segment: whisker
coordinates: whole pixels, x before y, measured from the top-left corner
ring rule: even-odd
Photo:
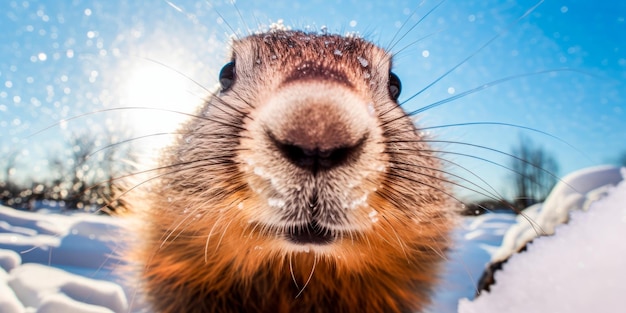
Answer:
[[[418,114],[464,97],[481,91],[499,84],[526,77],[561,72],[573,72],[585,74],[589,74],[578,70],[566,68],[543,70],[529,73],[514,75],[491,81],[481,85],[432,103],[410,112],[405,112],[405,116],[413,116]],[[404,115],[387,121],[383,121],[382,125],[390,124],[398,120],[404,119]],[[416,94],[404,100],[398,104],[401,106],[416,97],[419,94]],[[395,108],[392,108],[378,115],[382,117],[387,114]],[[419,92],[426,91],[424,89]]]
[[[542,130],[530,127],[517,124],[508,123],[500,122],[491,122],[475,122],[459,123],[435,126],[421,127],[420,130],[425,130],[441,128],[452,127],[490,125],[504,126],[516,128],[530,131],[538,133],[556,140],[566,145],[570,148],[586,158],[591,161],[591,159],[588,154],[579,149],[575,146],[557,136]]]
[[[534,5],[529,9],[520,17],[508,25],[501,31],[496,34],[468,56],[438,77],[430,83],[414,94],[407,99],[402,102],[405,103],[411,100],[421,94],[428,89],[440,81],[461,66],[471,59],[476,55],[483,50],[509,30],[513,26],[519,22],[526,17],[536,9],[544,0],[540,0],[539,2]]]
[[[348,231],[348,234],[350,238],[351,242],[351,243],[354,247],[354,235],[355,235],[353,230],[349,230],[351,231]]]
[[[190,81],[195,85],[200,88],[208,94],[212,94],[211,90],[210,90],[206,87],[191,77],[180,70],[177,69],[160,61],[148,57],[142,56],[138,57],[142,59],[164,67],[173,72]],[[172,5],[170,1],[164,0]]]
[[[398,233],[395,229],[394,227],[389,227],[393,233],[399,246],[401,249],[405,259],[408,261],[406,262],[410,262],[410,259],[408,258],[408,254],[407,254],[404,242],[402,241]],[[391,225],[387,219],[386,220],[386,216],[383,216],[389,225]]]
[[[485,188],[470,180],[459,175],[443,170],[437,168],[422,166],[405,162],[393,161],[392,164],[398,164],[416,168],[423,169],[431,170],[444,173],[448,176],[453,177],[471,185],[477,188],[486,194],[487,194],[493,199],[497,199],[497,197],[502,198],[498,194],[494,188],[494,193],[492,193]],[[451,183],[458,186],[468,190],[475,191],[463,185],[458,184],[448,180],[441,180],[447,183]],[[399,169],[407,171],[411,170],[398,167],[393,167],[391,168]],[[469,172],[476,176],[476,174]],[[486,183],[482,178],[481,180]],[[431,177],[435,178],[434,176]]]
[[[251,109],[255,109],[255,105],[254,107],[249,101],[244,100],[244,99],[239,93],[237,90],[232,90],[232,89],[228,91],[230,92],[237,96],[237,99],[243,102]],[[226,102],[221,98],[217,98],[220,102],[226,104]],[[245,113],[239,112],[243,115],[247,115]]]
[[[439,150],[422,150],[416,151],[412,149],[408,149],[400,148],[399,150],[403,151],[416,152],[432,152],[442,154],[449,154],[461,156],[470,158],[474,159],[497,166],[507,170],[517,175],[521,176],[530,180],[534,183],[542,186],[543,187],[547,187],[542,185],[538,182],[536,182],[534,178],[517,171],[512,168],[499,163],[492,160],[474,155],[451,151]],[[457,166],[460,168],[465,169],[484,183],[492,188],[497,195],[502,198],[494,188],[490,186],[487,182],[478,175],[467,169],[459,164],[444,158],[433,156],[429,156],[452,164]],[[515,208],[516,213],[519,210]]]
[[[421,139],[419,140],[389,140],[383,141],[388,144],[391,143],[405,143],[416,142],[439,143],[454,144],[472,147],[489,151],[499,154],[507,156],[531,166],[545,173],[558,181],[563,183],[570,188],[575,192],[580,193],[578,190],[566,182],[562,180],[559,176],[547,170],[513,154],[509,153],[493,148],[477,144],[472,143],[455,141],[447,140]],[[452,152],[446,152],[449,153],[454,153]]]
[[[436,34],[438,34],[444,31],[445,30],[441,29],[430,33],[411,42],[406,45],[398,50],[394,52],[394,57],[396,57],[407,49],[416,44]]]
[[[307,280],[306,281],[302,288],[295,297],[296,298],[297,298],[301,295],[308,285],[311,280],[313,275],[316,268],[318,257],[319,256],[315,255],[313,261],[313,265],[310,273]]]
[[[435,10],[441,6],[445,1],[446,0],[442,0],[432,8],[423,16],[415,23],[414,22],[413,26],[406,31],[404,33],[398,40],[394,42],[395,39],[402,29],[415,14],[415,11],[411,14],[403,24],[394,37],[391,39],[390,44],[387,48],[387,50],[393,50],[393,49],[397,43],[398,44],[403,39],[414,29],[419,25],[423,22],[422,21],[432,14]]]
[[[216,246],[215,251],[217,252],[226,233],[233,220],[232,218],[226,225],[220,237]]]
[[[394,228],[390,226],[391,227],[383,227],[379,228],[386,234],[384,234],[377,232],[374,234],[378,237],[385,243],[389,245],[394,245],[395,241],[392,242],[388,240],[388,236],[392,236],[388,229],[386,228]],[[393,215],[393,213],[391,212],[386,212],[383,214],[381,214],[381,218],[388,224],[386,225],[392,225],[392,224],[388,219],[386,215],[388,214]],[[403,249],[405,247],[401,246],[402,250]],[[402,252],[406,255],[405,251]],[[362,236],[366,238],[368,237],[366,236]],[[369,239],[368,242],[369,244]]]
[[[230,109],[236,112],[240,115],[240,120],[244,120],[245,118],[249,118],[249,114],[241,111],[235,107],[235,106],[221,98],[217,97],[214,97],[213,99],[220,102],[220,105],[214,106],[211,108],[215,108],[228,115],[232,115],[231,114],[230,112],[226,112],[224,108],[222,108],[222,106]],[[233,92],[237,97],[240,101],[242,101],[248,105],[248,106],[253,107],[248,103],[250,102],[245,101],[240,97],[238,93],[234,92]]]
[[[147,170],[138,171],[126,174],[119,176],[106,180],[98,182],[87,188],[88,191],[99,186],[106,183],[144,174],[165,169],[187,165],[193,164],[199,162],[209,161],[220,160],[220,162],[214,163],[204,163],[198,166],[214,165],[223,164],[223,161],[230,160],[236,156],[233,154],[227,154],[217,157],[213,157],[210,159],[203,159],[185,162],[181,162],[174,164],[152,168]],[[232,152],[242,151],[246,149],[238,149]],[[175,173],[175,171],[169,173]]]
[[[177,223],[175,227],[169,231],[167,235],[161,242],[161,244],[159,248],[161,248],[166,244],[169,239],[178,229],[181,225],[191,217],[194,213],[198,211],[198,208],[195,208],[193,211],[188,214],[186,214],[184,218],[178,223]],[[174,241],[180,234],[179,232],[174,238]]]
[[[466,203],[458,198],[452,195],[452,194],[441,189],[411,177],[397,173],[386,173],[388,175],[402,179],[405,179],[425,186],[442,193],[461,204],[466,205]],[[526,219],[533,228],[537,234],[547,234],[541,227],[541,226],[534,221],[524,213],[520,211],[520,215],[521,215]],[[426,176],[430,178],[434,178],[438,179],[440,178],[436,177],[422,173],[418,173],[419,175]],[[465,189],[481,194],[480,191],[473,190],[469,188]],[[489,195],[482,194],[482,195],[490,198]],[[457,185],[453,182],[446,181],[449,183]],[[458,185],[459,187],[466,188],[461,185]],[[482,208],[486,210],[490,210],[487,208]],[[537,227],[539,230],[538,232]]]
[[[431,157],[442,161],[443,162],[448,163],[459,168],[463,170],[482,182],[484,184],[490,188],[494,195],[498,197],[499,198],[503,198],[495,188],[479,175],[462,165],[453,161],[448,160],[444,158],[436,156],[431,156]]]
[[[570,72],[585,73],[580,71],[572,69],[566,68],[561,68],[555,69],[544,70],[528,73],[514,75],[495,80],[457,94],[441,100],[435,102],[429,105],[420,108],[408,113],[409,117],[439,106],[446,103],[454,101],[458,99],[466,96],[483,90],[490,87],[510,81],[516,79],[527,77],[560,72]],[[416,94],[403,101],[400,105],[402,105],[416,97],[419,94]]]
[[[407,49],[413,45],[432,36],[433,35],[438,33],[442,31],[441,30],[439,31],[433,32],[422,37],[406,45],[396,52],[394,54],[394,60],[398,59],[397,55],[401,53],[406,49]],[[385,111],[378,114],[379,118],[380,117],[384,116],[395,109],[395,107],[391,107]],[[381,62],[376,66],[379,70],[381,66],[385,66],[387,64],[383,62]]]
[[[581,193],[568,183],[564,181],[558,176],[554,173],[543,168],[525,159],[519,157],[511,153],[509,153],[493,148],[481,145],[465,142],[461,142],[441,140],[422,140],[425,142],[442,143],[463,145],[485,150],[497,153],[514,159],[528,165],[532,166],[532,167],[545,173],[556,180],[563,183],[576,193]]]
[[[112,205],[115,201],[119,201],[126,195],[132,191],[145,184],[149,182],[178,172],[182,170],[188,170],[205,167],[208,165],[215,165],[234,164],[234,161],[228,159],[215,163],[202,163],[198,165],[187,167],[164,173],[148,178],[141,182],[136,184],[132,187],[128,189],[123,191],[120,195],[109,201],[106,201],[104,205],[99,208],[96,212],[100,212],[105,208]],[[180,164],[175,164],[158,168],[134,173],[115,178],[108,181],[102,182],[103,183],[123,178],[130,177],[134,175],[139,175],[139,173],[145,173],[155,171],[161,169],[170,168],[180,166]],[[207,159],[203,160],[187,162],[185,163],[189,164],[197,163],[203,161],[214,160],[212,159]],[[88,188],[94,188],[92,185]]]
[[[462,188],[476,193],[494,200],[497,200],[490,194],[482,191],[480,186],[476,189],[463,185],[454,181],[432,175],[424,173],[418,172],[413,171],[413,170],[396,166],[390,166],[391,169],[398,171],[402,171],[411,173],[426,177],[430,179],[438,180],[448,184],[457,186]],[[435,170],[439,172],[445,173],[451,176],[457,176],[444,170],[440,170],[432,168],[424,167],[415,165],[415,167],[420,168]],[[465,179],[462,179],[472,185],[477,185],[474,183],[470,182]],[[415,179],[410,179],[415,182],[420,182],[419,180]],[[433,188],[437,188],[424,183],[423,185],[429,186]],[[461,177],[456,177],[461,179]]]
[[[209,233],[206,237],[204,256],[205,264],[208,264],[208,251],[209,247],[210,239],[216,227],[221,221],[224,215],[222,214],[220,214],[218,219],[213,224]]]
[[[445,195],[455,200],[459,203],[464,204],[464,202],[459,199],[452,194],[446,191],[432,185],[408,176],[397,173],[392,172],[388,172],[387,175],[397,178],[401,179],[405,179],[415,183],[417,183],[424,186],[443,193]]]
[[[220,12],[207,0],[205,0],[206,5],[214,11],[219,17],[222,21],[228,28],[230,31],[231,35],[235,36],[236,39],[240,39],[240,37],[238,35],[236,30],[228,23],[228,19],[224,18]]]
[[[252,31],[246,22],[241,12],[241,11],[237,5],[235,0],[231,0],[230,2],[235,9],[240,20],[243,23],[246,30],[247,35],[251,35],[253,33]]]
[[[250,241],[256,230],[259,225],[258,223],[255,223],[253,227],[250,230],[248,236],[246,236],[246,242]],[[262,228],[259,232],[263,232]]]
[[[242,131],[246,129],[239,125],[233,124],[229,124],[222,121],[209,118],[171,109],[160,108],[150,107],[128,106],[129,107],[120,107],[100,109],[94,111],[81,114],[64,119],[49,125],[25,137],[25,139],[28,139],[44,132],[54,127],[56,127],[66,122],[78,119],[97,114],[108,112],[127,110],[149,110],[165,112],[183,115],[188,117],[201,119],[213,122],[224,126],[231,127]]]
[[[293,253],[289,253],[288,259],[290,272],[293,283],[294,282],[296,289],[300,290],[300,288],[296,279],[293,267],[293,263],[292,256]]]
[[[113,143],[110,144],[96,150],[86,156],[86,159],[89,159],[95,155],[105,150],[113,148],[120,145],[133,142],[152,137],[155,137],[167,135],[178,135],[182,133],[168,132],[163,132],[161,133],[155,133],[136,137],[127,139]]]

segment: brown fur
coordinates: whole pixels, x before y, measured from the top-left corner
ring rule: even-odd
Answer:
[[[143,228],[136,230],[140,237],[132,256],[141,267],[140,273],[146,298],[157,312],[408,312],[420,310],[427,304],[448,244],[448,237],[453,221],[439,164],[410,119],[389,96],[387,85],[391,57],[385,51],[361,39],[286,31],[275,31],[234,41],[233,50],[237,77],[232,89],[212,96],[183,130],[187,133],[163,157],[162,169],[141,215]],[[268,129],[283,141],[316,148],[360,145],[358,154],[350,157],[347,164],[314,175],[285,161],[264,135]],[[332,232],[334,240],[329,244],[299,246],[286,240],[284,233],[314,219]],[[284,195],[285,207],[271,205],[270,198]],[[376,114],[367,115],[367,103],[373,104]],[[306,101],[323,103],[315,107]],[[313,193],[317,206],[311,204]],[[354,207],[341,207],[352,202]]]

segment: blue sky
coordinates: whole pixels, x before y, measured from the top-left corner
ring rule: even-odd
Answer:
[[[550,136],[522,129],[492,125],[435,128],[430,130],[438,139],[476,144],[508,152],[522,133],[554,154],[559,162],[562,175],[579,168],[613,161],[626,150],[626,4],[622,1],[546,1],[526,17],[517,21],[536,1],[445,1],[409,33],[418,20],[440,2],[434,1],[385,1],[365,3],[358,1],[236,1],[236,8],[228,1],[170,1],[4,1],[0,5],[0,108],[0,152],[4,155],[13,151],[20,152],[15,174],[21,177],[47,177],[46,156],[67,154],[63,139],[75,132],[115,134],[121,138],[171,131],[180,120],[176,116],[145,110],[128,110],[91,114],[37,133],[48,126],[81,114],[109,108],[132,106],[152,107],[190,112],[208,93],[198,86],[211,87],[228,55],[226,42],[234,29],[244,35],[249,29],[281,19],[294,28],[318,29],[324,24],[333,33],[355,31],[386,48],[396,33],[404,37],[390,49],[396,53],[395,70],[404,83],[401,101],[418,92],[468,57],[467,61],[403,106],[409,111],[506,77],[516,77],[418,115],[418,125],[429,126],[479,122],[511,123],[547,132]],[[456,156],[450,158],[483,177],[498,190],[505,192],[511,173],[489,163]],[[456,144],[446,144],[441,149],[473,154],[506,165],[507,157],[482,149],[472,149]],[[160,142],[152,141],[149,145],[160,145],[168,139],[160,137]],[[499,37],[481,49],[494,35]]]

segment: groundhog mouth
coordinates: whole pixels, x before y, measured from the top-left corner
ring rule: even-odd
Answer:
[[[308,244],[323,245],[332,243],[336,238],[332,230],[319,225],[316,220],[314,220],[306,224],[298,226],[291,227],[285,231],[285,236],[287,240],[295,244],[304,245]]]

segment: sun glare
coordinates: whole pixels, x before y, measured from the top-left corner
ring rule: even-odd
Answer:
[[[124,72],[129,76],[122,85],[121,100],[124,106],[147,108],[129,110],[126,114],[135,133],[142,135],[169,133],[174,133],[182,122],[189,118],[187,115],[178,113],[192,113],[197,106],[202,103],[202,96],[197,94],[192,90],[197,89],[191,80],[160,64],[144,63]],[[160,135],[153,138],[152,143],[159,145],[166,145],[174,136]]]

